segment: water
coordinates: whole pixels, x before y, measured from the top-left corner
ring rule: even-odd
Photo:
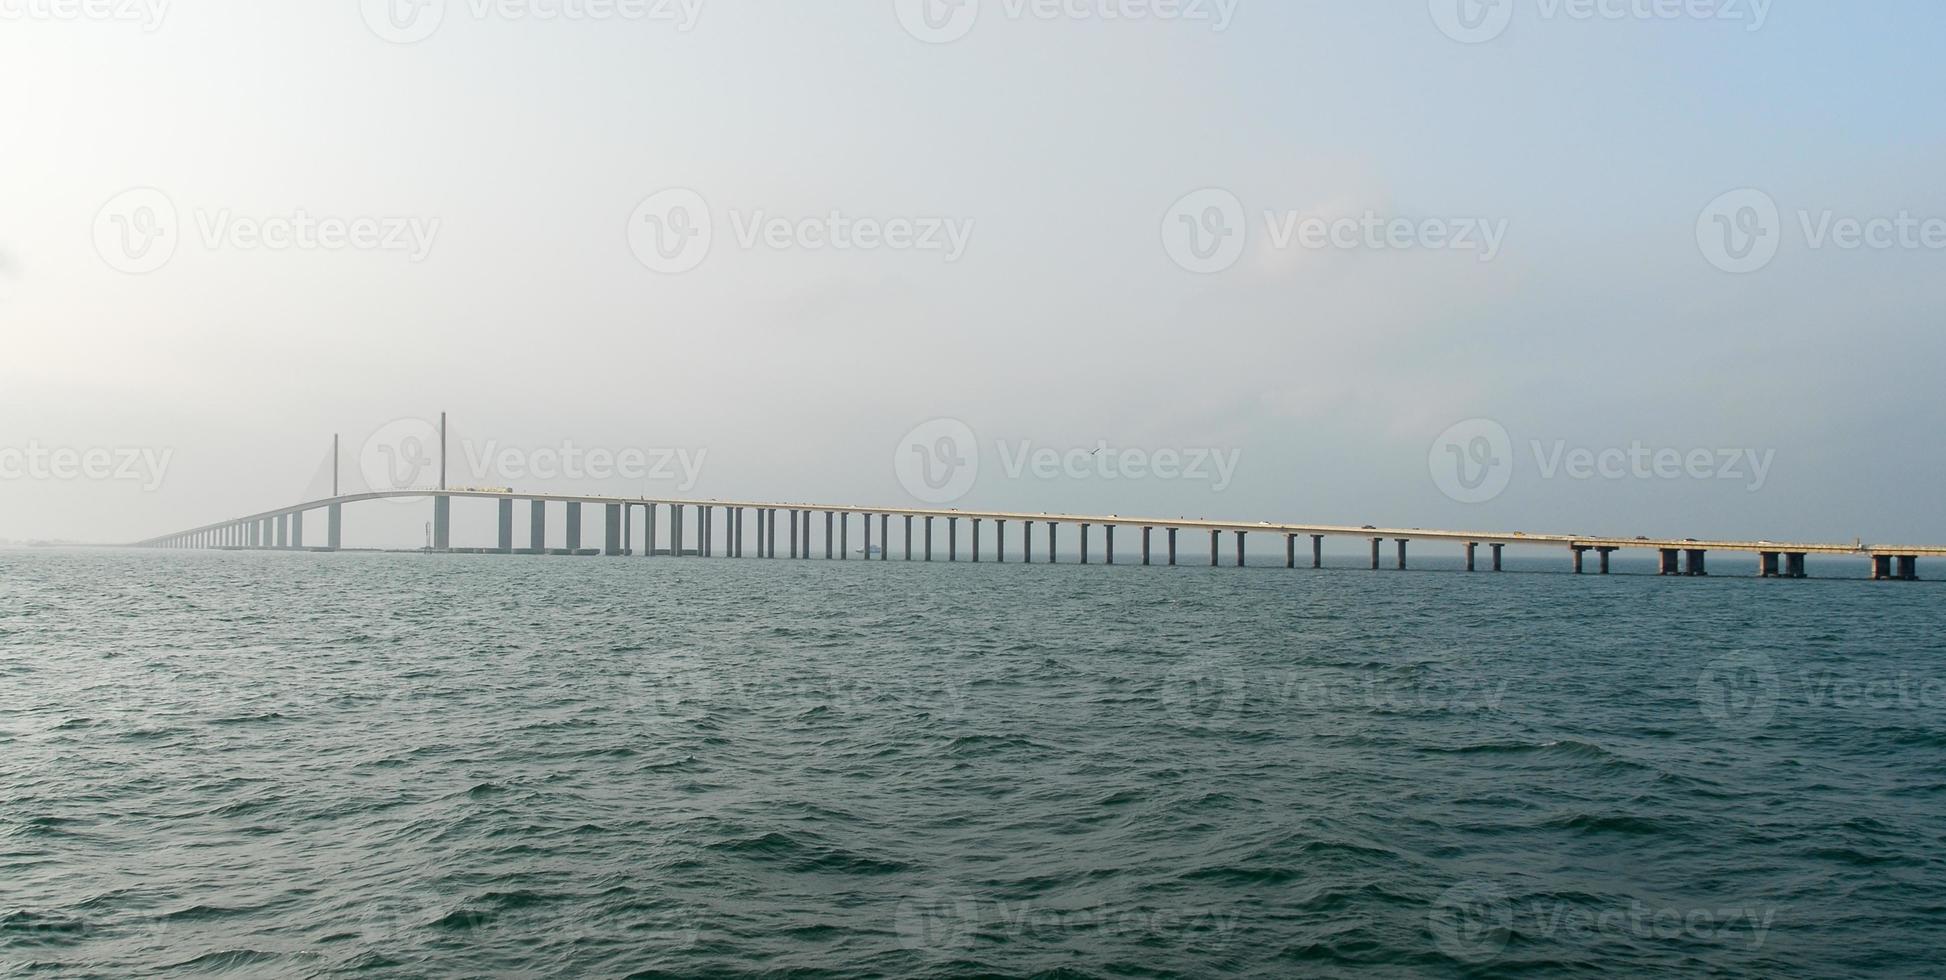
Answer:
[[[1946,685],[1939,664],[1943,590],[1933,584],[1249,569],[108,552],[0,552],[0,963],[66,975],[873,975],[1656,976],[1911,975],[1929,973],[1946,938]]]

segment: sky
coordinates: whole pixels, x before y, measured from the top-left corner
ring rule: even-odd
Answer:
[[[424,479],[428,421],[450,412],[452,483],[534,490],[1570,533],[1944,543],[1940,311],[1946,287],[1946,130],[1939,105],[1946,8],[1932,2],[1808,3],[1801,0],[862,0],[826,3],[773,0],[0,0],[0,465],[0,538],[120,542],[329,495],[332,435],[339,434],[341,487]],[[349,519],[348,544],[417,545],[426,504],[373,504]],[[491,522],[465,512],[455,543],[490,544]]]

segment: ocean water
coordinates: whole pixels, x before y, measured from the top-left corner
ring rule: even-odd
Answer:
[[[22,975],[962,976],[1910,976],[1935,974],[1946,939],[1946,588],[1831,581],[1688,580],[1546,574],[841,562],[0,551],[0,963]]]

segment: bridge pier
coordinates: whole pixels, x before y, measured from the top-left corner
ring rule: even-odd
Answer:
[[[1153,527],[1144,526],[1142,530],[1141,561],[1143,566],[1151,566],[1151,542]]]
[[[434,522],[432,548],[437,551],[445,551],[450,549],[450,519],[451,497],[441,495],[434,498]]]
[[[1322,569],[1322,547],[1323,535],[1312,535],[1312,568],[1317,569]]]
[[[1573,573],[1579,575],[1583,573],[1583,567],[1585,554],[1589,549],[1582,546],[1571,546],[1573,567]]]
[[[1781,577],[1780,558],[1779,552],[1759,552],[1758,577],[1763,578],[1774,578]]]
[[[1216,530],[1210,530],[1210,567],[1218,567],[1220,564],[1219,551],[1220,553],[1220,531]]]
[[[283,549],[288,546],[288,515],[280,515],[272,519],[274,539],[274,548]]]
[[[1006,520],[996,520],[995,537],[995,563],[1005,563],[1005,538]]]
[[[1807,577],[1806,570],[1806,555],[1802,553],[1786,553],[1785,558],[1785,577],[1796,579],[1803,579]]]
[[[1091,525],[1084,523],[1079,525],[1080,552],[1079,550],[1080,564],[1085,565],[1089,564],[1089,533]]]
[[[303,511],[298,511],[290,515],[291,523],[291,548],[300,549],[304,548],[303,539]]]
[[[1022,544],[1022,559],[1024,564],[1031,564],[1033,560],[1032,539],[1033,521],[1027,520],[1022,522],[1023,539]]]
[[[1286,534],[1286,569],[1294,569],[1296,566],[1296,534]]]
[[[838,551],[840,560],[848,560],[849,513],[840,513],[838,517],[839,527],[839,546]]]
[[[513,501],[510,497],[497,501],[497,551],[503,554],[512,553],[513,515]]]
[[[926,515],[923,522],[923,539],[924,561],[932,562],[932,531],[933,519],[932,515]]]
[[[1245,567],[1246,537],[1247,532],[1241,531],[1235,531],[1235,565],[1239,568]]]
[[[1697,577],[1707,576],[1706,561],[1706,552],[1701,549],[1685,549],[1685,561],[1683,574],[1686,576]]]
[[[799,536],[798,529],[798,511],[794,508],[789,511],[788,530],[789,549],[788,550],[788,559],[795,559],[799,558],[798,551]]]
[[[1407,569],[1407,546],[1410,539],[1402,539],[1396,539],[1397,553],[1397,569],[1402,571]]]
[[[605,553],[609,556],[620,556],[623,551],[623,507],[619,504],[606,504],[605,527]],[[509,540],[511,536],[511,507],[506,511],[507,533]]]
[[[1613,547],[1601,547],[1596,549],[1598,555],[1599,575],[1609,575],[1611,570],[1611,558],[1617,549]]]
[[[568,501],[566,505],[565,547],[571,553],[579,550],[581,546],[582,530],[582,514],[581,503],[577,501]]]
[[[1380,552],[1383,539],[1378,537],[1369,538],[1371,549],[1371,570],[1377,570],[1380,568]]]
[[[1178,565],[1177,550],[1177,540],[1178,528],[1171,527],[1167,529],[1167,562],[1169,566],[1174,567]]]
[[[1504,544],[1490,544],[1492,571],[1497,573],[1503,571],[1503,565],[1502,560]]]
[[[904,515],[904,560],[909,561],[913,559],[912,539],[913,515]]]
[[[825,515],[824,558],[830,561],[833,557],[833,535],[834,513],[826,510]]]
[[[1893,576],[1892,556],[1874,554],[1869,556],[1871,561],[1872,571],[1871,577],[1873,581],[1879,581],[1890,580]]]
[[[948,517],[948,563],[957,562],[957,517]]]
[[[1049,521],[1047,525],[1048,531],[1048,564],[1058,564],[1057,549],[1057,522]]]
[[[872,559],[872,514],[864,515],[863,523],[864,560],[868,561]]]
[[[1464,545],[1464,551],[1465,571],[1472,572],[1476,571],[1476,554],[1478,546],[1476,542],[1466,542]]]
[[[1658,575],[1663,576],[1674,576],[1679,575],[1679,559],[1680,553],[1679,549],[1664,548],[1659,550]]]
[[[1902,555],[1897,557],[1898,569],[1898,578],[1903,581],[1912,582],[1920,580],[1917,570],[1917,556]]]
[[[327,506],[327,547],[334,552],[340,550],[342,545],[342,503],[333,503]]]
[[[1115,524],[1104,524],[1104,564],[1112,566],[1115,562],[1114,538]]]
[[[971,543],[970,554],[972,563],[979,563],[981,551],[980,545],[981,519],[975,518],[971,520]]]

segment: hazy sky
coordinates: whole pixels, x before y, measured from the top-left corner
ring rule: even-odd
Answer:
[[[0,0],[0,327],[0,537],[136,538],[317,496],[332,432],[343,433],[348,486],[388,423],[446,412],[475,455],[511,448],[529,469],[453,480],[532,489],[915,504],[897,463],[955,419],[974,439],[980,468],[953,506],[1599,533],[1944,542],[1940,323],[1946,280],[1944,7],[1935,2],[1467,0],[947,1],[509,0],[263,2],[124,0]],[[548,468],[567,443],[651,460],[635,477]],[[52,472],[59,451],[148,451],[112,475]],[[352,525],[412,544],[418,507]],[[1442,479],[1441,463],[1499,470],[1505,489]],[[1035,471],[1033,453],[1079,449],[1088,461]],[[1656,452],[1718,461],[1656,473]],[[492,533],[469,517],[462,544]]]

